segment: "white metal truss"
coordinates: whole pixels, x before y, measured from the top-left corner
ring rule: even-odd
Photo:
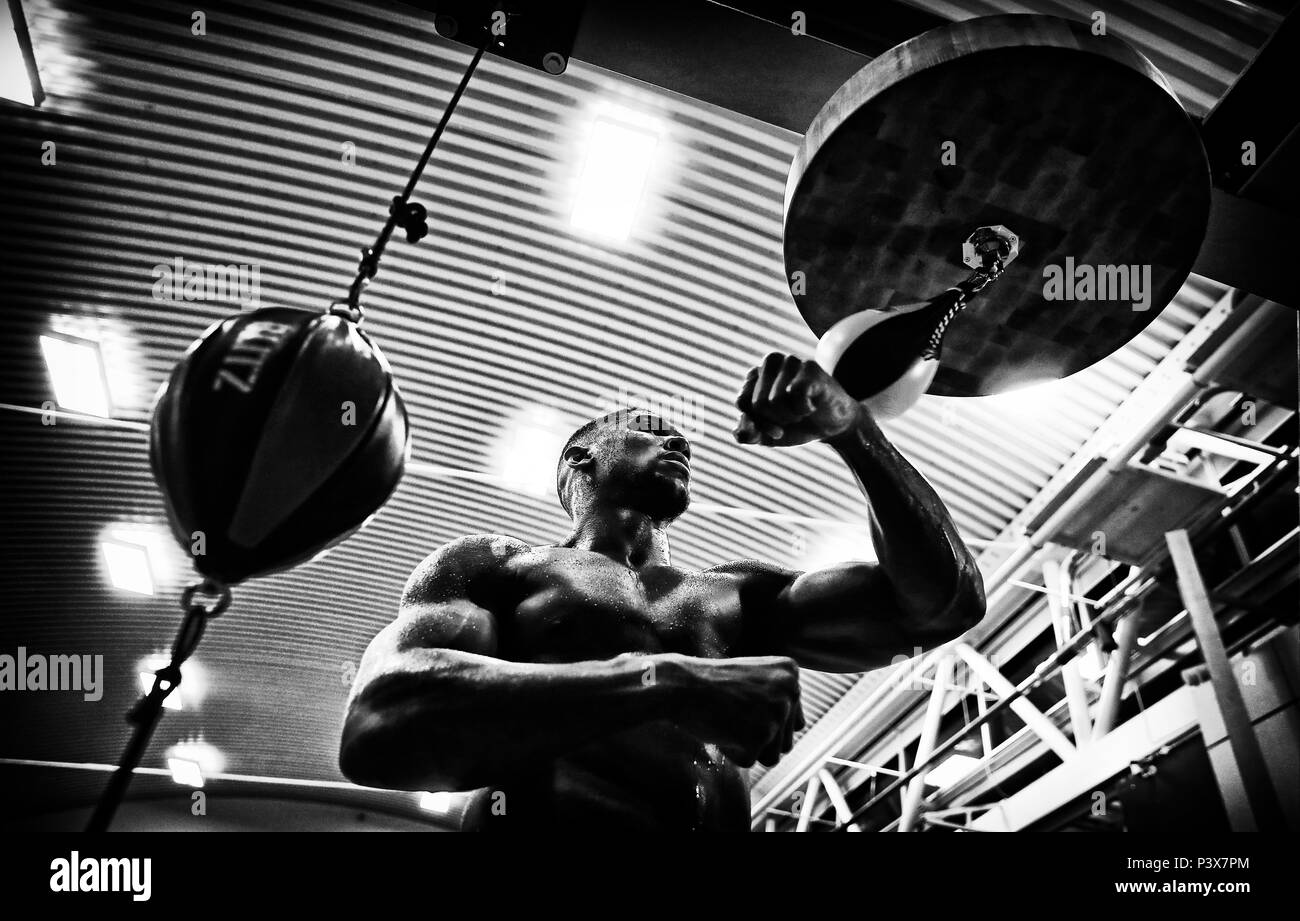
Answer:
[[[1230,308],[1226,297],[1150,377],[1162,379],[1146,392],[1140,387],[1088,444],[1097,451],[1109,446],[1108,461],[1006,559],[990,579],[988,622],[1001,627],[1026,597],[1011,591],[1021,582],[1044,597],[1021,618],[1029,622],[1045,614],[1056,641],[1056,651],[1017,687],[993,663],[983,641],[994,630],[979,628],[961,642],[937,649],[875,678],[871,693],[842,718],[837,731],[807,752],[792,751],[783,783],[769,783],[754,803],[754,823],[775,830],[777,823],[763,822],[799,784],[806,784],[798,831],[816,825],[818,792],[835,788],[835,828],[841,828],[854,817],[830,768],[855,768],[873,778],[869,806],[897,793],[900,816],[887,827],[907,831],[928,826],[975,831],[1020,828],[1087,791],[1186,732],[1196,722],[1188,697],[1179,691],[1117,728],[1115,724],[1137,638],[1136,617],[1125,616],[1156,583],[1136,568],[1101,600],[1082,599],[1073,589],[1074,552],[1067,555],[1047,541],[1061,521],[1107,487],[1111,473],[1124,467],[1194,396],[1213,385],[1216,369],[1262,326],[1262,317],[1251,315],[1193,375],[1183,370],[1190,354],[1224,321]],[[956,745],[957,737],[938,745],[938,728],[945,711],[968,694],[975,698],[981,758],[970,776],[1024,764],[1048,750],[1062,763],[1036,782],[993,806],[925,801],[925,775]],[[920,689],[929,689],[925,711],[907,739],[871,740],[870,725],[883,725],[892,706],[906,711],[905,693]],[[1100,622],[1112,627],[1115,644],[1098,687],[1082,678],[1077,659]],[[989,726],[990,712],[1004,706],[1017,714],[1034,737],[1029,745],[1022,735],[993,746]],[[1061,704],[1045,713],[1028,701],[1025,692],[1059,671],[1066,693]],[[976,679],[975,686],[954,679],[953,666],[960,661]],[[904,766],[905,746],[916,740],[916,760],[910,771]],[[877,773],[891,777],[882,794],[874,791]],[[1263,457],[1260,468],[1295,460],[1291,458]],[[1041,586],[1026,581],[1036,568],[1044,577]],[[1041,496],[1032,504],[1035,514],[1052,500]],[[1020,632],[1040,632],[1041,620]],[[842,756],[849,751],[864,753],[853,759]],[[1135,411],[1133,403],[1146,407],[1146,414]],[[898,770],[885,766],[896,758]]]

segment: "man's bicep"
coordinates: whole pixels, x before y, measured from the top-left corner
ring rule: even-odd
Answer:
[[[901,627],[896,595],[879,564],[868,562],[848,562],[809,572],[789,574],[783,581],[769,586],[766,598],[755,598],[754,609],[763,623],[757,632],[767,654],[788,655],[802,666],[826,672],[856,672],[876,668],[915,654],[911,636]]]
[[[436,652],[449,650],[494,657],[497,647],[496,620],[490,612],[468,601],[447,601],[403,605],[398,617],[375,636],[362,656],[353,687],[352,696],[365,695],[367,699],[405,673],[422,672],[437,664]]]
[[[490,611],[464,599],[458,599],[404,607],[392,626],[394,630],[393,643],[394,651],[399,653],[419,649],[449,649],[485,655],[495,655],[497,648],[497,626],[495,617]]]

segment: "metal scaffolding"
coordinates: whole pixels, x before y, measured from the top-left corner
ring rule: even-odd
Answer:
[[[1229,533],[1246,506],[1283,477],[1293,476],[1299,452],[1205,430],[1184,422],[1184,414],[1224,388],[1215,386],[1215,374],[1236,350],[1262,329],[1263,317],[1250,316],[1191,374],[1173,383],[1154,413],[1127,425],[1105,463],[1062,498],[1037,503],[1047,517],[989,579],[989,618],[1020,637],[1021,648],[1049,624],[1055,649],[1017,684],[998,666],[986,633],[949,644],[896,667],[842,723],[839,733],[797,764],[786,784],[769,790],[755,803],[754,824],[772,831],[792,826],[779,817],[795,816],[794,830],[863,830],[898,809],[881,830],[911,831],[932,828],[969,831],[1019,828],[1097,787],[1133,763],[1146,761],[1196,728],[1186,686],[1117,726],[1121,705],[1139,672],[1176,648],[1192,655],[1186,636],[1191,632],[1209,670],[1253,811],[1262,829],[1280,821],[1277,800],[1230,668],[1209,594],[1202,582],[1188,533]],[[1214,508],[1166,535],[1158,554],[1129,567],[1125,576],[1106,556],[1056,545],[1051,538],[1162,432],[1172,428],[1226,441],[1225,455],[1235,462],[1254,458],[1257,467]],[[1138,618],[1147,597],[1172,567],[1185,607],[1148,637],[1139,638]],[[1058,766],[1031,784],[1037,801],[1017,790],[995,802],[957,803],[984,779],[986,789],[1004,790],[1015,773],[1046,755],[1059,759]],[[960,747],[979,754],[963,774],[926,798],[926,778]],[[1238,534],[1232,535],[1241,557],[1238,575],[1276,562],[1283,540],[1252,558]],[[1024,729],[995,746],[991,728],[1007,712],[1024,722]],[[1085,678],[1080,663],[1099,648],[1103,637],[1111,651],[1100,674]],[[1100,598],[1088,598],[1078,573],[1088,569],[1112,581]],[[1059,679],[1063,695],[1045,711],[1028,698]],[[960,704],[964,715],[962,729],[940,741],[945,713]],[[924,709],[903,702],[907,690],[929,689]],[[912,719],[902,737],[880,738],[886,725],[902,725]],[[782,808],[791,791],[800,791],[797,815]],[[872,717],[882,720],[889,705],[895,714],[869,735]],[[1181,368],[1188,355],[1176,350],[1168,360]],[[974,696],[975,718],[966,715],[965,699]],[[842,786],[835,769],[850,769]],[[972,680],[956,681],[958,665]],[[1206,317],[1209,331],[1224,318]],[[1283,539],[1295,548],[1297,530]],[[835,820],[822,817],[829,803]],[[1028,580],[1041,573],[1041,586]]]

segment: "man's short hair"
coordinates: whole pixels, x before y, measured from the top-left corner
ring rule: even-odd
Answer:
[[[563,487],[562,478],[566,468],[564,458],[568,450],[575,445],[586,446],[592,441],[596,432],[609,425],[624,427],[635,418],[643,417],[645,421],[639,424],[637,428],[658,433],[670,427],[669,423],[657,414],[649,411],[635,408],[623,408],[592,419],[575,430],[566,441],[557,460],[556,477],[556,488],[562,506],[567,514],[572,515],[567,494]]]

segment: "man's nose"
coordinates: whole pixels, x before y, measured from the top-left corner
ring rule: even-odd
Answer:
[[[671,436],[664,441],[664,447],[667,451],[678,452],[689,457],[689,445],[686,439],[680,436]]]

